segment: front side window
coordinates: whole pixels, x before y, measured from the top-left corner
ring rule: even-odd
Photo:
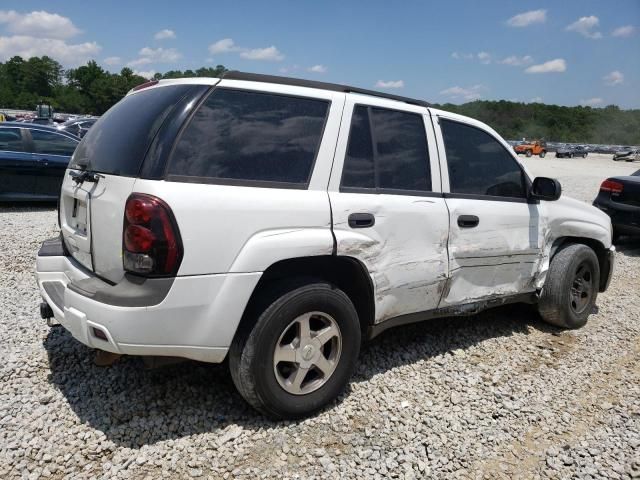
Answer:
[[[0,128],[0,150],[18,152],[24,151],[24,149],[20,131],[18,128]]]
[[[447,159],[451,193],[491,196],[525,198],[526,192],[524,175],[518,164],[502,145],[492,136],[480,129],[454,121],[445,120],[441,118],[440,122]]]
[[[206,178],[240,182],[273,182],[296,185],[308,184],[321,139],[330,103],[325,100],[289,96],[276,94],[218,88],[206,100],[197,111],[180,138],[169,163],[168,172],[170,176]]]
[[[341,187],[375,189],[381,192],[395,193],[393,191],[420,192],[431,191],[431,182],[429,158],[424,123],[421,115],[413,113],[359,105],[354,108],[348,145],[343,170]]]
[[[35,149],[35,153],[43,154],[67,156],[71,156],[79,143],[65,136],[56,133],[37,130],[31,130],[31,134]]]

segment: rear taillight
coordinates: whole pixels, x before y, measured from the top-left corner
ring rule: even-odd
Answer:
[[[617,194],[622,193],[624,186],[623,184],[612,180],[606,180],[601,184],[600,189],[600,191],[609,192]]]
[[[123,235],[123,258],[124,270],[129,272],[147,276],[171,276],[176,274],[182,259],[183,251],[180,235],[175,219],[168,205],[160,199],[152,195],[132,193],[127,200],[125,208]]]

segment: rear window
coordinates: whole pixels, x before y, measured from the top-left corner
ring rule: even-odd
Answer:
[[[164,121],[171,112],[174,106],[193,86],[188,84],[154,88],[140,91],[124,98],[105,113],[88,131],[76,150],[71,163],[71,168],[82,168],[101,173],[125,176],[134,176],[138,174],[148,147]]]
[[[300,187],[308,183],[322,135],[329,105],[329,101],[267,93],[217,88],[202,104],[181,136],[171,158],[168,169],[170,179],[246,185]]]
[[[35,153],[42,154],[66,156],[71,156],[78,144],[78,141],[57,133],[38,130],[30,130],[35,149]]]

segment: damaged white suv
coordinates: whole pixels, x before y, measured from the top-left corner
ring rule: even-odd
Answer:
[[[546,178],[532,178],[497,132],[475,120],[435,109],[420,101],[338,85],[232,72],[221,79],[186,79],[152,82],[138,87],[99,119],[81,142],[72,159],[62,187],[59,212],[61,237],[45,242],[37,257],[37,280],[44,299],[42,317],[53,317],[83,344],[116,354],[183,357],[208,362],[222,362],[227,356],[235,385],[250,405],[275,418],[306,416],[332,401],[347,384],[356,364],[361,342],[392,326],[438,317],[472,314],[482,309],[517,301],[536,304],[543,319],[564,328],[584,326],[599,294],[607,288],[613,268],[610,218],[592,206],[561,196],[559,182]]]

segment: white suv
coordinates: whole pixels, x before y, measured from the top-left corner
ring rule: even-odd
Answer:
[[[485,308],[517,301],[536,304],[545,321],[569,329],[584,325],[599,293],[607,288],[613,268],[610,219],[595,207],[561,196],[559,182],[546,178],[532,179],[506,142],[492,128],[472,119],[431,108],[421,101],[337,85],[230,71],[223,79],[198,78],[150,82],[135,89],[97,121],[74,153],[62,187],[59,212],[61,237],[45,242],[37,257],[37,279],[43,298],[42,317],[53,317],[84,345],[118,354],[183,357],[208,362],[222,362],[227,356],[235,386],[250,404],[272,417],[300,417],[316,411],[337,396],[351,377],[362,342],[393,326],[437,317],[473,314]]]

